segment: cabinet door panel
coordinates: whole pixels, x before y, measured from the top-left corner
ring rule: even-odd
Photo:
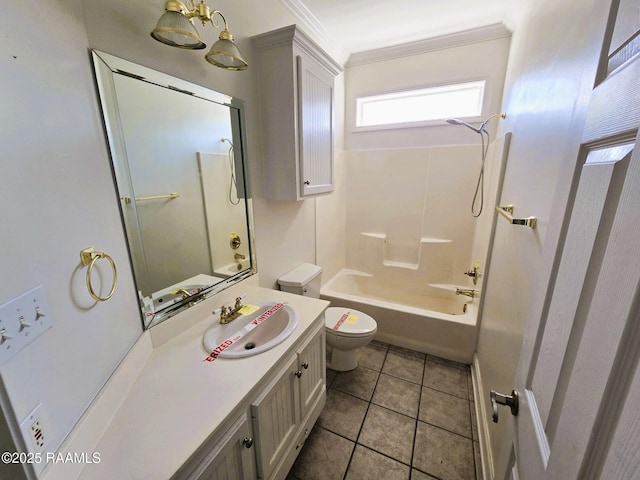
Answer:
[[[325,193],[333,191],[333,88],[334,76],[317,63],[297,55],[298,91],[298,108],[300,163],[300,194],[304,196]]]
[[[297,358],[292,358],[270,386],[266,388],[264,394],[254,401],[251,406],[255,436],[259,446],[257,453],[258,475],[264,479],[268,479],[281,458],[294,441],[294,437],[300,420],[299,403],[299,392],[296,383],[298,379],[295,375],[297,368]]]
[[[255,479],[255,462],[253,442],[251,435],[251,430],[247,415],[243,415],[229,430],[226,434],[211,451],[196,470],[189,478],[195,480],[226,480],[230,479],[245,480]]]
[[[301,371],[300,384],[301,418],[304,419],[314,404],[319,395],[321,395],[326,386],[325,349],[325,340],[324,323],[318,332],[304,348],[298,354],[300,373]]]

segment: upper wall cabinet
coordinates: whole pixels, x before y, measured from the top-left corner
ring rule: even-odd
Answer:
[[[342,71],[342,67],[333,60],[296,26],[287,27],[252,38],[257,58],[257,70],[260,99],[263,155],[265,160],[264,169],[264,195],[266,199],[281,200],[302,200],[311,196],[333,191],[333,177],[334,77]]]

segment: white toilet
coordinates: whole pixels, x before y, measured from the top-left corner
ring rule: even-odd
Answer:
[[[331,369],[339,371],[347,371],[355,369],[358,365],[356,353],[358,348],[365,346],[372,340],[377,330],[377,325],[375,320],[365,313],[352,309],[340,307],[329,307],[325,313],[325,328],[328,354],[327,365]],[[320,267],[312,264],[304,263],[279,278],[278,282],[282,291],[316,298],[320,298],[321,275],[322,271]]]

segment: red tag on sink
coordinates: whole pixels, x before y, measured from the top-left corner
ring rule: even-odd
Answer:
[[[284,307],[284,303],[278,303],[273,306],[264,312],[258,317],[237,332],[231,338],[227,339],[214,348],[204,360],[207,362],[212,362],[219,357],[220,353],[221,353],[235,343],[239,341],[242,337],[262,323],[278,311]]]

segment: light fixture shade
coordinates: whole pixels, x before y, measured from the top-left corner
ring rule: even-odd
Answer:
[[[202,49],[207,46],[202,40],[191,21],[182,13],[174,11],[166,11],[160,18],[151,35],[154,39],[160,42],[174,47],[186,49]]]
[[[210,63],[221,68],[238,71],[239,70],[245,70],[249,67],[247,63],[243,58],[238,48],[233,41],[230,34],[225,30],[221,34],[219,40],[215,42],[210,51],[206,54],[205,59]]]

